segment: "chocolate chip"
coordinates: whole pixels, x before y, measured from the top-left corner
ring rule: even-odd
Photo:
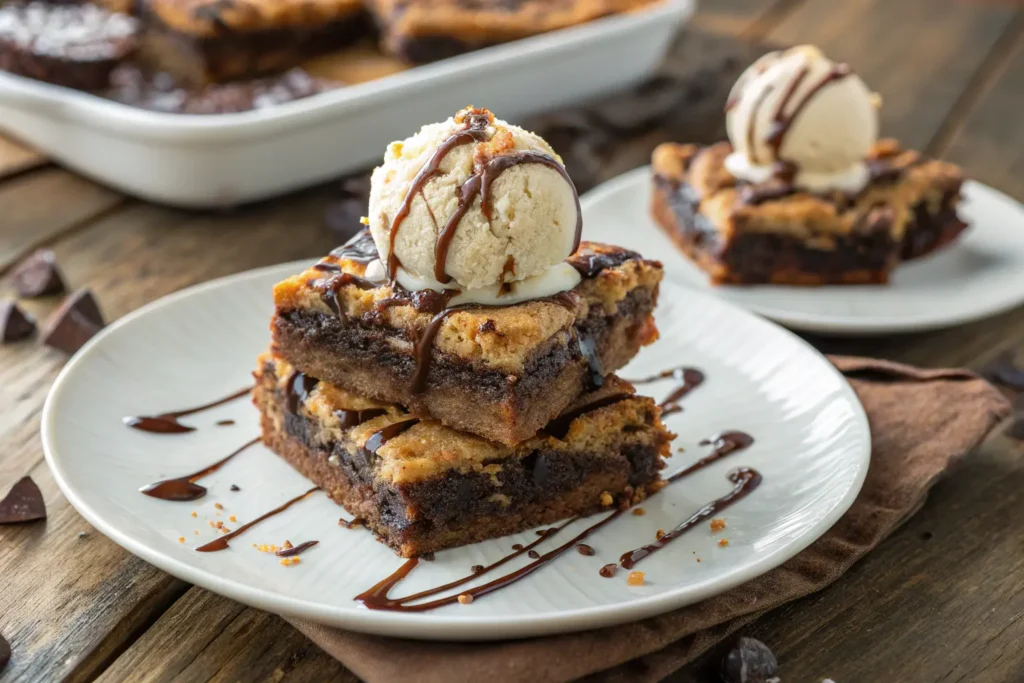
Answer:
[[[69,296],[49,320],[42,340],[44,344],[71,354],[75,353],[80,348],[105,325],[101,312],[91,292],[87,289],[81,289]]]
[[[241,490],[237,485],[233,484],[230,486],[230,490],[234,492],[240,491]]]
[[[753,638],[741,637],[727,654],[723,660],[720,673],[721,680],[725,683],[767,683],[777,676],[778,666],[776,658],[770,649],[762,642]]]
[[[0,501],[0,524],[22,523],[46,518],[46,509],[42,494],[38,487],[30,477],[26,476],[17,482],[10,490],[6,497]]]
[[[1024,369],[1016,365],[1013,352],[1007,351],[1000,354],[981,369],[980,374],[990,381],[1005,387],[1016,390],[1024,390]]]
[[[367,203],[360,198],[352,197],[345,197],[329,204],[325,210],[324,221],[334,237],[340,244],[346,242],[358,233],[364,228],[361,222],[361,217],[367,212]]]
[[[11,277],[11,283],[21,297],[35,297],[63,293],[66,289],[62,274],[57,266],[54,253],[50,250],[40,249],[29,256],[16,268]]]
[[[12,653],[11,647],[8,641],[0,634],[0,671],[2,671],[11,659]]]
[[[34,320],[27,314],[12,300],[0,301],[0,341],[7,343],[21,340],[27,338],[35,331],[36,327]]]

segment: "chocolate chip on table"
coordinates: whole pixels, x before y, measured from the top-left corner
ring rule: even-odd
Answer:
[[[56,262],[55,254],[49,249],[40,249],[29,256],[15,269],[11,277],[11,283],[20,296],[29,298],[63,293],[67,288]]]
[[[82,289],[70,295],[50,318],[42,339],[43,343],[54,348],[73,354],[101,329],[105,326],[101,312],[90,290]]]
[[[12,652],[9,642],[0,634],[0,671],[2,671],[9,662],[11,658]]]
[[[0,502],[0,524],[22,523],[47,518],[45,503],[41,492],[31,477],[27,476],[17,482]]]
[[[34,320],[19,307],[16,302],[9,300],[0,301],[0,342],[7,343],[22,340],[30,336],[37,329]]]
[[[1014,360],[1014,355],[1012,351],[1005,351],[994,358],[980,370],[980,374],[993,383],[1015,390],[1024,390],[1024,368],[1019,367]]]
[[[777,679],[778,666],[776,658],[770,649],[762,642],[754,638],[740,637],[724,658],[721,666],[720,677],[723,683],[769,683]]]

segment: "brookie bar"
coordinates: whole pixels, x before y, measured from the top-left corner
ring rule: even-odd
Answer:
[[[692,261],[708,272],[715,283],[746,284],[766,283],[812,285],[847,283],[884,283],[900,259],[919,257],[954,240],[965,227],[956,214],[963,177],[958,168],[946,162],[924,159],[915,152],[901,150],[892,140],[877,142],[868,160],[871,177],[868,187],[853,197],[842,193],[814,194],[798,191],[775,180],[756,185],[739,181],[727,172],[723,161],[733,150],[727,141],[703,148],[666,142],[654,151],[652,212],[658,223]]]
[[[199,85],[239,78],[262,76],[294,67],[307,58],[341,48],[368,34],[369,22],[359,0],[148,0],[141,14],[146,24],[141,56],[150,67],[170,74],[181,84]]]
[[[601,389],[578,398],[563,415],[517,446],[504,446],[427,421],[421,421],[399,407],[364,399],[296,371],[285,360],[266,354],[260,358],[253,401],[260,410],[264,442],[406,558],[501,536],[578,515],[590,514],[617,504],[635,503],[662,486],[659,474],[673,437],[659,421],[660,411],[651,399],[634,395],[632,385],[610,376]]]
[[[477,0],[367,0],[367,4],[381,29],[386,50],[410,63],[422,63],[439,60],[473,50],[575,25],[613,14],[634,10],[652,4],[652,0],[502,0],[498,2],[481,2]]]
[[[585,242],[568,261],[582,274],[582,281],[570,292],[508,306],[472,306],[447,309],[444,296],[431,290],[413,292],[366,280],[366,264],[377,256],[370,233],[364,232],[315,266],[276,285],[274,292],[276,314],[272,323],[274,350],[300,370],[368,398],[404,405],[415,414],[510,446],[530,437],[592,385],[626,364],[641,347],[657,339],[653,316],[662,272],[661,264],[617,247]]]

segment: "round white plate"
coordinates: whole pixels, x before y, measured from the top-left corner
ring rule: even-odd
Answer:
[[[156,301],[104,330],[70,361],[53,387],[43,412],[42,437],[48,463],[67,498],[92,525],[129,551],[180,578],[255,607],[364,632],[427,639],[487,639],[520,637],[600,627],[653,615],[717,594],[779,565],[824,533],[849,507],[862,485],[869,462],[870,440],[865,414],[848,384],[826,360],[793,334],[717,299],[666,282],[657,316],[663,338],[643,352],[621,375],[635,378],[684,363],[704,370],[708,381],[684,399],[685,411],[667,418],[668,427],[679,434],[667,474],[680,469],[710,450],[697,442],[726,430],[743,430],[757,438],[753,446],[669,487],[644,503],[645,516],[624,515],[587,540],[598,552],[593,558],[569,551],[523,581],[466,605],[456,604],[427,613],[394,613],[362,609],[352,598],[393,572],[403,561],[364,529],[342,529],[336,520],[349,515],[319,492],[247,532],[223,552],[198,553],[193,548],[217,536],[208,522],[223,521],[233,529],[308,489],[311,484],[260,444],[201,481],[210,494],[195,503],[165,502],[138,493],[140,485],[197,471],[258,434],[256,410],[244,399],[183,420],[199,430],[178,436],[143,433],[122,426],[121,416],[179,409],[225,396],[249,383],[257,354],[267,347],[272,284],[305,265],[285,264],[208,283]],[[705,523],[637,566],[647,574],[643,587],[628,587],[624,570],[612,579],[599,577],[598,569],[732,489],[725,474],[737,466],[753,466],[765,476],[761,487],[726,511],[727,531],[713,536]],[[402,595],[465,576],[472,565],[489,563],[508,553],[511,546],[538,538],[529,532],[439,553],[434,562],[422,562],[396,593]],[[320,540],[295,566],[281,566],[275,556],[256,551],[252,543],[278,544]],[[581,520],[537,550],[554,547],[590,523]],[[668,390],[669,382],[642,387],[658,398]],[[222,419],[236,419],[234,426],[214,426]]]
[[[649,166],[626,173],[597,187],[581,198],[588,239],[619,244],[663,261],[667,276],[687,285],[705,290],[794,329],[823,333],[874,334],[918,331],[951,326],[990,316],[1024,303],[1024,205],[991,188],[971,180],[964,184],[961,217],[971,225],[956,244],[927,257],[899,266],[888,286],[789,287],[785,286],[711,286],[704,272],[690,262],[656,224],[649,214],[651,187]]]

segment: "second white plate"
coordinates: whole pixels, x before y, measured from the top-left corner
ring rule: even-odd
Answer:
[[[831,334],[876,334],[921,331],[956,325],[987,317],[1024,303],[1024,205],[981,183],[970,181],[964,185],[964,203],[960,214],[971,226],[957,243],[937,254],[900,266],[888,286],[797,287],[777,286],[711,286],[705,274],[685,257],[650,217],[650,167],[641,168],[620,176],[588,192],[582,199],[588,239],[619,244],[662,260],[668,276],[686,285],[707,291],[794,329]]]

